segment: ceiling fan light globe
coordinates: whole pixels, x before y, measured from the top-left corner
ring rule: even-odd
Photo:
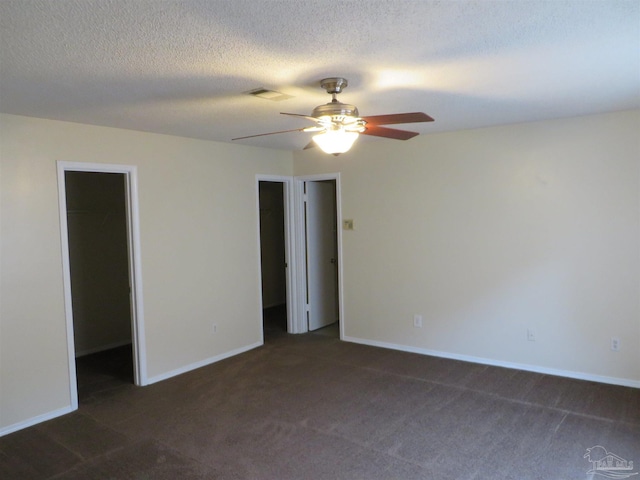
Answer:
[[[351,132],[343,130],[328,130],[324,132],[313,136],[313,140],[325,153],[334,154],[345,153],[352,147],[359,134],[356,132]]]

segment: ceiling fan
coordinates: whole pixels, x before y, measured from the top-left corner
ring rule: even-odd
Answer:
[[[360,134],[403,140],[407,140],[420,134],[414,132],[384,127],[383,125],[428,122],[435,121],[431,116],[421,112],[392,114],[360,117],[358,110],[354,105],[346,104],[338,101],[336,97],[349,84],[345,78],[335,77],[322,79],[320,84],[332,97],[332,102],[315,107],[311,115],[306,115],[280,112],[284,115],[300,117],[313,121],[317,125],[301,128],[239,137],[231,140],[238,140],[276,134],[294,132],[311,132],[316,133],[304,149],[318,146],[327,153],[336,155],[348,151]]]

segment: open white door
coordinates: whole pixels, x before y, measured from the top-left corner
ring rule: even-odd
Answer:
[[[337,219],[335,181],[306,181],[306,188],[307,199],[306,206],[307,270],[308,315],[308,330],[312,331],[334,323],[339,320],[338,307]]]

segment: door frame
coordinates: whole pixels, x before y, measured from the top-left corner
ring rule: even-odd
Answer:
[[[127,229],[127,238],[129,261],[129,277],[131,292],[130,296],[133,362],[134,366],[134,384],[140,386],[148,385],[147,374],[143,304],[142,293],[142,280],[140,250],[140,229],[137,178],[137,166],[124,165],[57,161],[58,191],[62,255],[64,302],[66,323],[68,362],[72,411],[78,409],[78,396],[74,336],[73,311],[71,288],[70,257],[69,250],[65,171],[124,174]]]
[[[258,174],[256,178],[255,190],[256,194],[257,230],[257,241],[259,265],[258,273],[259,295],[259,309],[260,329],[264,340],[262,283],[261,241],[260,232],[260,199],[259,190],[260,182],[283,183],[285,240],[286,288],[287,333],[299,333],[297,326],[296,316],[298,297],[295,276],[297,262],[294,245],[294,221],[293,202],[294,196],[293,177],[289,176],[266,175]]]
[[[303,333],[308,332],[307,317],[308,307],[306,298],[307,278],[306,251],[307,247],[305,213],[306,194],[305,193],[304,182],[334,180],[336,196],[335,202],[336,208],[336,223],[338,274],[338,296],[337,300],[338,304],[340,339],[344,339],[344,332],[345,320],[343,300],[343,263],[341,197],[340,173],[306,175],[294,177],[295,252],[296,261],[296,288],[298,299],[296,306],[297,310],[295,315],[296,321],[297,333]]]

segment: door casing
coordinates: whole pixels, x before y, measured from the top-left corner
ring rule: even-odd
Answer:
[[[134,384],[141,386],[147,385],[146,355],[144,325],[144,314],[142,294],[142,280],[140,250],[140,235],[137,178],[137,171],[136,166],[74,162],[57,161],[59,212],[60,216],[65,316],[66,320],[67,346],[69,373],[69,385],[71,400],[71,409],[75,411],[78,407],[78,395],[75,356],[74,333],[68,234],[66,191],[65,172],[69,171],[103,173],[115,173],[124,174],[125,180],[126,212],[127,222],[127,237],[129,260],[129,270],[132,335],[132,344],[134,371]]]
[[[335,198],[336,212],[337,257],[338,265],[337,273],[338,287],[337,300],[338,304],[340,339],[344,338],[345,322],[343,299],[343,270],[341,196],[340,173],[327,173],[294,177],[294,191],[295,241],[296,275],[295,275],[297,298],[295,315],[296,333],[304,333],[308,331],[307,320],[308,305],[306,300],[307,276],[307,269],[305,260],[307,244],[305,224],[305,203],[307,199],[305,193],[305,182],[333,180],[335,184],[336,200]]]
[[[338,302],[340,338],[344,337],[345,316],[343,303],[342,234],[341,200],[340,173],[335,173],[300,176],[295,177],[257,174],[255,184],[256,206],[256,238],[257,258],[260,259],[260,243],[259,186],[260,182],[280,182],[284,184],[285,214],[285,256],[287,264],[286,286],[287,290],[287,312],[288,332],[292,334],[308,333],[307,316],[307,302],[306,297],[307,287],[306,248],[307,242],[305,228],[305,204],[304,183],[308,181],[320,181],[331,180],[335,181],[337,230],[338,288]],[[262,321],[262,289],[258,288],[260,311],[256,315],[260,322],[260,330],[264,340],[264,331]],[[260,267],[258,271],[258,285],[262,284]]]

